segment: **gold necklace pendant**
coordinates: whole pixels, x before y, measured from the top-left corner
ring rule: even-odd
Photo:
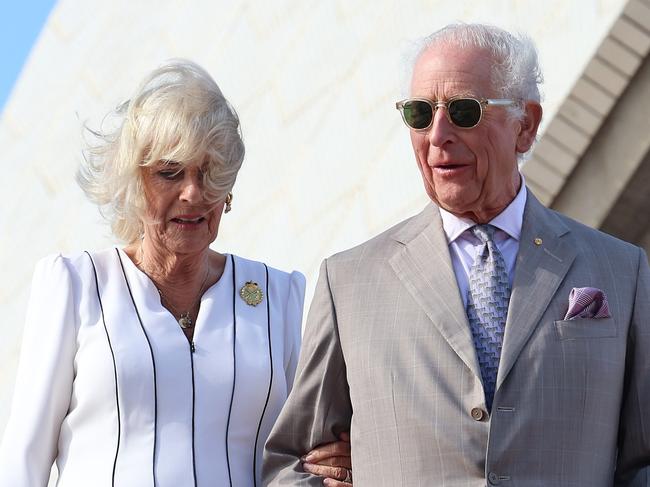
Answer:
[[[186,312],[181,314],[178,320],[179,326],[183,329],[189,329],[193,327],[193,322],[190,316],[189,312]]]
[[[263,293],[261,289],[257,283],[248,280],[240,290],[240,296],[248,305],[252,306],[256,306],[262,302],[263,298]]]

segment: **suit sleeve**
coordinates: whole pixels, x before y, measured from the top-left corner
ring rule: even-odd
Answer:
[[[322,478],[303,472],[300,457],[317,445],[336,440],[341,432],[349,431],[352,414],[344,360],[339,338],[336,311],[331,285],[327,260],[322,264],[314,298],[309,312],[294,386],[266,444],[263,469],[264,485],[275,486],[293,485],[308,486],[322,486]]]
[[[287,386],[287,391],[291,390],[295,376],[300,349],[301,339],[301,330],[306,283],[305,278],[300,272],[294,271],[290,277],[290,286],[287,304],[287,327],[285,348],[288,352],[285,357],[284,369]]]
[[[650,271],[646,254],[640,249],[639,268],[632,322],[630,327],[626,365],[626,374],[622,407],[619,429],[619,439],[615,486],[638,487],[650,487]]]
[[[47,485],[52,464],[57,454],[57,446],[61,424],[69,408],[74,374],[73,365],[75,350],[75,321],[73,288],[69,272],[63,258],[57,256],[44,259],[37,264],[31,289],[11,412],[0,448],[0,486],[43,487]]]

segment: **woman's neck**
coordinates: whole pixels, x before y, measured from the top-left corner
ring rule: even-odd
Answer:
[[[176,309],[185,311],[193,308],[205,290],[217,281],[223,271],[223,266],[219,266],[221,256],[207,248],[196,254],[181,254],[162,249],[153,244],[146,238],[129,246],[125,251],[137,267],[151,279],[160,293],[164,301]]]
[[[181,254],[168,251],[149,244],[145,238],[141,242],[136,255],[137,260],[136,265],[155,281],[165,285],[183,287],[191,286],[201,282],[210,267],[210,252],[209,248],[194,254]]]

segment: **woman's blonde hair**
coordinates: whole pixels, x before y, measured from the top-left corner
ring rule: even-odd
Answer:
[[[119,106],[114,113],[117,118],[117,128],[106,132],[89,130],[93,137],[84,151],[84,159],[77,174],[77,181],[88,197],[100,207],[100,211],[110,221],[113,234],[130,244],[142,235],[146,206],[140,168],[162,161],[173,161],[185,165],[190,163],[207,164],[204,174],[205,197],[213,201],[223,199],[232,188],[244,157],[244,146],[237,114],[209,74],[195,63],[185,60],[172,60],[149,74],[143,81],[131,99]]]

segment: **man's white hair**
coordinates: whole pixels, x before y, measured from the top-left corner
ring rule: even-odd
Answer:
[[[491,56],[494,61],[492,68],[492,83],[495,90],[503,98],[510,98],[523,101],[528,100],[540,102],[541,97],[539,85],[543,82],[543,78],[535,46],[531,39],[525,34],[512,34],[496,26],[481,24],[454,23],[446,26],[428,36],[416,41],[413,58],[411,59],[408,79],[410,83],[415,65],[422,54],[429,49],[438,45],[444,45],[457,47],[461,49],[468,48],[477,48],[486,50]],[[522,106],[512,106],[511,113],[518,118],[523,115]]]

